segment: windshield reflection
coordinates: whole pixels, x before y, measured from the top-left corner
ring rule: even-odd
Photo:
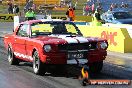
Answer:
[[[81,32],[80,31],[74,23],[70,22],[40,22],[38,23],[32,24],[31,26],[32,34],[33,36],[38,35],[43,35],[58,34],[68,34],[77,35],[81,35]]]

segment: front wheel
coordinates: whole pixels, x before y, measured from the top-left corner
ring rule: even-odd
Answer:
[[[14,54],[11,48],[9,46],[8,48],[8,61],[10,65],[19,65],[19,62],[17,58],[15,58]]]
[[[45,73],[45,72],[44,66],[40,59],[37,51],[36,50],[33,54],[33,70],[35,74],[40,75],[44,75]]]
[[[99,61],[101,62],[95,62],[93,63],[89,66],[90,72],[95,73],[100,73],[103,67],[103,61]]]

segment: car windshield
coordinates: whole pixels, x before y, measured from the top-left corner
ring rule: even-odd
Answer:
[[[42,22],[36,23],[31,25],[32,35],[32,36],[43,35],[60,34],[66,34],[67,35],[68,34],[81,35],[81,33],[74,23],[70,22],[56,22],[52,21],[50,22]]]
[[[113,13],[114,18],[117,19],[125,19],[132,18],[132,15],[128,12],[117,12]]]

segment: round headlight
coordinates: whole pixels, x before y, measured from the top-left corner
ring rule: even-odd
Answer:
[[[103,42],[100,43],[100,48],[105,49],[107,48],[107,43]]]
[[[51,46],[49,45],[45,45],[44,48],[45,52],[50,52],[51,50]]]

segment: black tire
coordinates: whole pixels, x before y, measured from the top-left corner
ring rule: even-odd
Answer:
[[[9,46],[8,48],[8,61],[10,65],[19,65],[19,60],[16,58],[15,57],[13,52],[11,48]]]
[[[103,61],[99,62],[92,63],[89,67],[90,71],[90,72],[95,73],[100,73],[103,67]]]
[[[84,81],[82,81],[82,86],[86,86],[88,84]]]
[[[45,70],[44,65],[41,61],[40,59],[37,51],[36,50],[33,54],[33,70],[36,75],[44,75],[46,71]]]

